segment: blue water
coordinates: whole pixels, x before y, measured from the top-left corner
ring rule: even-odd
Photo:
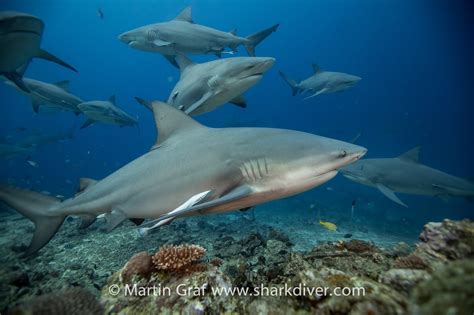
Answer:
[[[267,126],[300,130],[348,141],[361,132],[358,143],[369,149],[368,158],[396,156],[418,145],[422,146],[422,163],[460,177],[474,177],[473,117],[474,34],[470,1],[392,0],[260,1],[188,1],[174,0],[162,1],[86,0],[4,1],[0,2],[0,10],[14,10],[35,14],[47,24],[41,46],[79,69],[79,75],[40,59],[32,62],[25,76],[49,82],[71,79],[71,91],[85,100],[105,99],[116,93],[118,106],[140,119],[139,128],[122,128],[99,124],[77,131],[72,141],[45,146],[29,157],[39,164],[36,168],[29,165],[24,157],[0,162],[2,181],[9,179],[38,190],[47,190],[57,194],[70,195],[76,190],[79,177],[102,178],[148,150],[155,140],[155,127],[150,113],[134,101],[134,95],[149,99],[166,99],[179,77],[179,72],[160,55],[139,51],[128,47],[116,38],[120,33],[146,24],[173,19],[186,5],[192,5],[194,22],[227,31],[237,27],[239,35],[245,36],[280,22],[280,28],[256,48],[257,55],[275,57],[277,62],[260,83],[247,92],[248,109],[227,105],[196,119],[209,126]],[[445,202],[435,198],[399,195],[411,208],[403,209],[373,189],[358,185],[339,176],[323,186],[294,198],[308,203],[317,202],[338,208],[341,216],[347,215],[352,199],[357,198],[367,205],[377,204],[358,213],[375,222],[413,222],[417,231],[423,222],[452,218],[474,217],[474,204],[458,198]],[[68,113],[34,114],[28,100],[13,89],[1,84],[0,135],[10,134],[19,126],[51,133],[63,132],[81,124],[85,117]],[[322,95],[307,101],[291,96],[291,91],[278,75],[280,69],[295,78],[305,78],[312,74],[311,63],[318,63],[323,69],[351,73],[364,78],[357,86],[341,93]],[[192,56],[195,61],[213,60],[215,56]],[[102,21],[95,12],[100,7],[105,16]],[[240,47],[240,55],[246,55],[244,49]],[[300,211],[309,211],[304,205]]]

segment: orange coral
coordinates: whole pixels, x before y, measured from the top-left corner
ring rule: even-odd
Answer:
[[[197,245],[164,245],[159,250],[152,258],[153,263],[157,270],[161,271],[177,273],[188,273],[202,270],[204,266],[198,262],[204,256],[206,249]]]

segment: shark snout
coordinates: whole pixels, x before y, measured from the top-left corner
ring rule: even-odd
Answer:
[[[119,40],[127,44],[131,44],[129,43],[133,41],[133,35],[129,32],[125,32],[121,34],[118,37]]]
[[[262,74],[269,70],[274,64],[276,60],[275,58],[267,57],[257,57],[258,61],[255,67],[254,66],[255,74]]]

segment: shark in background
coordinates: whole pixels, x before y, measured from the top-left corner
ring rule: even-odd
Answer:
[[[40,106],[44,106],[65,111],[70,111],[76,114],[76,115],[81,113],[81,111],[78,107],[79,104],[84,102],[83,100],[69,92],[70,81],[66,80],[53,83],[48,83],[28,78],[23,78],[23,82],[28,89],[28,92],[19,88],[11,81],[5,81],[6,84],[15,87],[21,92],[29,97],[31,101],[33,110],[35,113],[39,113]]]
[[[64,200],[36,192],[4,185],[0,186],[0,200],[33,221],[35,225],[34,236],[25,254],[33,254],[49,242],[68,215],[79,215],[84,218],[85,226],[93,222],[99,216],[105,216],[108,230],[112,230],[126,219],[154,219],[152,228],[169,223],[173,220],[184,216],[220,213],[246,208],[269,201],[297,194],[321,185],[337,175],[338,169],[356,161],[366,153],[366,149],[357,145],[298,131],[268,128],[209,128],[202,125],[181,111],[160,102],[153,102],[152,106],[158,134],[158,139],[150,151],[101,180],[85,179],[80,180],[80,192],[74,197]]]
[[[347,178],[361,184],[377,188],[383,194],[391,200],[402,206],[406,207],[408,206],[397,197],[396,192],[409,194],[445,197],[453,196],[471,199],[474,197],[474,184],[466,180],[429,167],[420,163],[419,160],[420,147],[416,147],[399,156],[394,158],[364,159],[341,169],[341,173]]]
[[[176,59],[181,72],[181,77],[169,96],[167,103],[172,106],[183,111],[187,114],[192,115],[197,115],[212,111],[218,107],[228,102],[236,105],[240,107],[246,107],[246,100],[242,94],[262,79],[263,74],[271,68],[275,61],[275,58],[263,57],[237,57],[221,59],[199,64],[194,62],[182,55],[178,55]],[[145,101],[139,98],[135,98],[140,102],[151,110],[151,103]]]
[[[30,62],[34,58],[39,58],[51,61],[77,72],[75,68],[48,52],[40,48],[44,27],[43,21],[32,15],[24,13],[11,11],[0,11],[0,74],[7,78],[25,92],[29,92],[28,86],[23,82],[22,78]]]
[[[140,27],[126,32],[118,36],[119,40],[136,49],[151,52],[155,52],[163,54],[173,65],[178,66],[173,56],[180,54],[215,54],[220,57],[226,48],[230,48],[232,53],[236,52],[238,46],[243,45],[246,47],[249,56],[255,56],[255,47],[273,32],[277,30],[279,24],[276,24],[271,27],[246,37],[237,36],[235,31],[225,32],[209,27],[194,23],[191,12],[191,7],[189,5],[174,19],[170,21],[152,24]]]
[[[317,64],[312,64],[314,74],[308,78],[299,82],[289,77],[280,70],[280,75],[290,87],[292,91],[292,95],[294,96],[300,93],[304,94],[309,92],[311,95],[304,98],[304,100],[315,97],[321,94],[337,92],[346,90],[357,84],[361,79],[361,77],[345,73],[328,71],[322,70]]]
[[[108,124],[117,125],[121,127],[126,126],[133,126],[138,125],[138,120],[127,113],[121,109],[116,105],[116,98],[114,94],[106,101],[90,101],[79,104],[78,107],[87,117],[87,119],[80,128],[81,129],[88,127],[88,126],[97,122],[100,122]]]

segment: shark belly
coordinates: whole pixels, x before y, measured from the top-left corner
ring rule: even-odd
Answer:
[[[41,37],[33,33],[10,33],[5,35],[0,36],[0,57],[0,72],[6,72],[15,71],[27,63],[38,52],[40,44]]]

